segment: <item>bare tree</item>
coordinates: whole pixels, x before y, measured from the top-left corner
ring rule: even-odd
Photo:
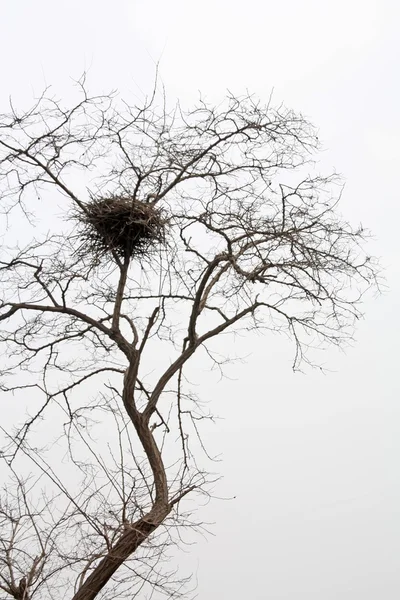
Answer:
[[[209,493],[211,478],[200,464],[202,421],[213,417],[190,389],[185,373],[196,357],[222,368],[228,354],[217,340],[241,330],[286,332],[294,342],[294,369],[312,358],[309,351],[326,343],[341,344],[350,341],[362,294],[376,282],[376,267],[363,250],[364,231],[345,222],[336,210],[342,187],[337,177],[315,175],[312,161],[319,146],[314,128],[301,116],[282,106],[263,105],[250,96],[240,98],[230,95],[215,109],[202,100],[189,112],[157,104],[157,93],[140,107],[122,103],[116,95],[89,96],[83,79],[79,84],[79,100],[69,109],[46,91],[28,112],[11,111],[0,118],[0,175],[3,215],[20,210],[32,221],[43,197],[65,208],[56,233],[3,249],[0,267],[2,286],[0,322],[4,357],[1,388],[5,394],[13,394],[29,412],[10,429],[4,428],[3,460],[12,476],[0,508],[0,587],[4,598],[27,599],[69,598],[75,600],[131,598],[145,586],[177,598],[184,582],[168,571],[169,546],[181,541],[180,527],[198,527],[192,515],[184,511],[183,497]]]

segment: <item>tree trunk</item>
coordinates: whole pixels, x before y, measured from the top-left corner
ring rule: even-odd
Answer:
[[[132,524],[113,547],[92,572],[72,598],[72,600],[94,600],[116,571],[143,542],[154,531],[161,525],[171,510],[170,506],[159,507],[155,506],[146,516]]]

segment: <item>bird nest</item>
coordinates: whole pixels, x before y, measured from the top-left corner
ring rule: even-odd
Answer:
[[[163,212],[152,203],[144,203],[130,197],[118,196],[111,196],[104,198],[95,198],[84,206],[84,210],[80,211],[74,216],[81,226],[79,236],[83,244],[79,249],[79,254],[91,255],[98,260],[113,254],[121,258],[141,257],[146,258],[165,238],[165,227],[167,221]]]

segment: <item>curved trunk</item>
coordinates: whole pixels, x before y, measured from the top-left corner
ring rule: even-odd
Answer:
[[[134,383],[136,378],[137,362],[133,359],[128,369],[124,380],[123,401],[126,411],[134,426],[152,471],[155,489],[155,497],[153,507],[145,516],[134,523],[127,525],[127,529],[116,543],[98,564],[74,595],[72,600],[94,600],[120,566],[126,561],[149,536],[153,532],[162,524],[172,509],[172,505],[168,501],[168,487],[165,469],[160,451],[148,425],[148,420],[143,417],[136,408],[134,401]]]

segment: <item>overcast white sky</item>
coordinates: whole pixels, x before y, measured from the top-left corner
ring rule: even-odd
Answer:
[[[230,502],[215,501],[201,514],[215,523],[214,535],[192,547],[184,562],[197,570],[199,600],[243,600],[397,600],[400,596],[400,415],[398,378],[400,219],[399,199],[400,79],[399,4],[388,0],[338,0],[329,3],[315,0],[248,1],[208,0],[194,3],[187,0],[68,0],[2,0],[0,48],[2,59],[0,111],[11,94],[19,106],[48,84],[67,96],[71,77],[76,78],[87,68],[92,92],[119,88],[123,93],[141,95],[151,89],[156,61],[168,95],[190,105],[200,91],[211,100],[220,100],[228,88],[237,94],[247,89],[266,100],[274,87],[274,98],[306,114],[318,126],[325,148],[320,168],[337,169],[347,180],[342,209],[345,214],[371,228],[376,236],[371,251],[383,257],[389,288],[381,298],[366,303],[366,319],[360,325],[355,346],[344,354],[330,351],[322,358],[331,372],[324,375],[314,370],[298,376],[290,371],[291,348],[286,340],[274,337],[245,340],[242,354],[249,355],[236,380],[205,386],[202,394],[215,402],[215,411],[223,418],[208,437],[213,450],[222,452],[223,460],[217,467],[225,479],[218,493],[237,496]]]

